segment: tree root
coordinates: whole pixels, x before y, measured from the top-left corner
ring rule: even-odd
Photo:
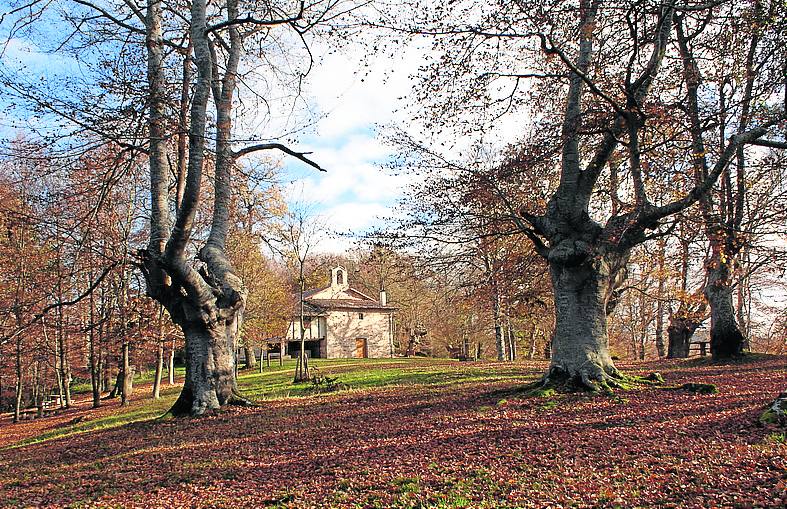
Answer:
[[[595,364],[587,369],[582,369],[575,372],[569,372],[558,366],[552,366],[549,372],[544,375],[542,379],[526,387],[527,392],[539,396],[550,390],[563,393],[584,392],[611,394],[616,390],[629,390],[636,386],[648,385],[649,386],[662,384],[664,380],[659,373],[653,373],[644,377],[624,375],[613,366],[603,367]]]
[[[234,389],[230,398],[226,403],[226,405],[245,407],[249,408],[254,407],[259,407],[260,405],[250,400],[245,397],[236,389]]]
[[[165,415],[165,417],[183,417],[191,415],[191,402],[192,398],[191,391],[185,387],[184,387],[178,398],[173,405]]]

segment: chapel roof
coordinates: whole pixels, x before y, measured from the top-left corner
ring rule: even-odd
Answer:
[[[370,299],[308,299],[304,302],[318,309],[327,310],[337,309],[380,310],[387,310],[394,311],[396,307],[388,305],[384,305],[377,301]]]
[[[331,285],[306,291],[303,295],[304,303],[304,311],[312,316],[321,315],[330,310],[359,310],[382,311],[395,311],[397,307],[384,304],[372,297],[356,289],[349,286],[346,275],[346,269],[340,266],[331,269]]]

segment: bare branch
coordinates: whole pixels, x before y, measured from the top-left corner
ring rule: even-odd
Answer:
[[[783,141],[759,139],[749,142],[749,144],[771,148],[780,149],[787,149],[787,142]]]
[[[317,163],[305,156],[313,152],[298,152],[294,151],[282,144],[276,143],[266,143],[247,147],[234,152],[233,154],[236,159],[254,152],[268,150],[279,150],[298,159],[322,172],[326,172],[327,170],[323,168]]]
[[[94,290],[98,287],[105,278],[120,262],[115,261],[104,269],[97,279],[82,293],[73,299],[66,301],[62,301],[45,306],[42,310],[34,315],[32,319],[25,324],[18,327],[16,331],[10,335],[0,338],[0,346],[12,340],[25,331],[31,326],[42,320],[52,310],[77,304],[85,298],[91,295]]]
[[[240,17],[221,22],[206,28],[206,33],[214,32],[223,29],[235,26],[247,24],[261,26],[274,26],[294,23],[304,18],[305,2],[301,0],[298,13],[292,16],[275,19],[258,19],[249,14],[244,17]]]

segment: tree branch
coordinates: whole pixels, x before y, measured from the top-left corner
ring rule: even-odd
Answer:
[[[707,194],[713,186],[721,173],[727,166],[739,147],[745,144],[751,144],[759,138],[767,133],[768,128],[784,120],[784,114],[781,117],[770,121],[765,124],[740,134],[731,137],[727,145],[714,166],[705,179],[694,187],[687,195],[680,199],[659,207],[654,207],[639,216],[638,223],[642,225],[653,222],[686,209]]]
[[[787,149],[787,142],[774,140],[767,140],[760,139],[749,142],[749,144],[771,148],[780,149]]]
[[[247,14],[245,17],[232,19],[209,26],[206,30],[206,33],[214,32],[226,28],[239,25],[250,24],[260,26],[274,26],[293,23],[302,19],[305,8],[305,2],[301,0],[298,13],[293,16],[276,19],[260,19],[254,18],[251,14]]]
[[[101,283],[105,278],[119,263],[116,261],[104,269],[100,276],[81,294],[69,301],[62,301],[52,304],[46,306],[29,321],[25,324],[21,326],[12,334],[0,339],[0,346],[13,339],[33,325],[43,319],[49,311],[62,307],[74,305],[78,303],[91,294]]]
[[[322,172],[326,172],[327,170],[323,168],[317,163],[305,156],[313,152],[298,152],[294,151],[282,144],[276,143],[265,143],[246,147],[234,152],[233,155],[236,159],[254,152],[268,150],[279,150],[289,155],[298,159]]]

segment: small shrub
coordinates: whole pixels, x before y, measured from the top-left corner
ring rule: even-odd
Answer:
[[[311,384],[308,390],[314,393],[321,393],[334,392],[348,388],[346,384],[340,382],[338,377],[329,377],[318,372],[315,367],[311,380]]]

